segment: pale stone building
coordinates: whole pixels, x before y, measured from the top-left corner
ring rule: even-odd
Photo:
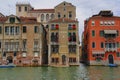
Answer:
[[[79,65],[79,44],[78,27],[78,22],[76,18],[76,7],[70,3],[69,3],[65,1],[56,6],[52,9],[35,9],[29,4],[17,3],[16,6],[16,14],[19,18],[20,16],[27,17],[34,17],[38,20],[36,21],[39,22],[43,24],[45,29],[47,33],[46,39],[47,38],[48,51],[47,57],[48,57],[48,65],[53,66],[66,66],[75,65]],[[44,58],[45,57],[46,59],[43,60],[46,60],[47,59],[45,54]]]
[[[55,7],[55,19],[48,22],[49,26],[49,40],[48,44],[49,43],[48,47],[49,49],[48,48],[49,54],[48,52],[49,64],[51,66],[66,66],[79,65],[79,44],[78,27],[78,21],[76,19],[76,7],[71,4],[71,3],[64,2],[60,4]]]
[[[37,22],[36,18],[30,17],[18,17],[14,15],[9,15],[11,16],[4,17],[0,17],[0,63],[3,64],[13,63],[17,65],[18,66],[31,66],[35,65],[39,66],[43,64],[44,64],[43,57],[45,51],[46,41],[45,37],[46,33],[44,28],[41,23]]]

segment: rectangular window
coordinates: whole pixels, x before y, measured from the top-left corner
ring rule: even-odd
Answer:
[[[34,56],[34,57],[38,57],[39,56],[37,51],[36,53],[35,51]]]
[[[27,7],[25,7],[25,11],[27,11]]]
[[[58,43],[58,32],[54,32],[56,33],[52,32],[51,35],[51,42],[55,42]]]
[[[120,57],[120,52],[118,52],[116,53],[117,57]]]
[[[10,21],[9,19],[10,23],[14,23],[15,21],[15,17],[10,17]]]
[[[19,12],[21,12],[21,7],[19,7]]]
[[[92,21],[91,24],[93,27],[95,25],[95,21]]]
[[[95,35],[95,31],[93,29],[92,31],[92,35],[94,38]]]
[[[9,27],[7,25],[5,28],[5,34],[8,35],[9,33]]]
[[[10,29],[10,34],[13,35],[14,35],[14,26],[11,26]]]
[[[0,25],[0,34],[2,34],[2,27]]]
[[[18,35],[20,31],[18,30],[20,30],[18,25],[15,29],[16,36],[17,35]]]
[[[101,42],[101,48],[104,48],[104,44],[105,43]]]
[[[104,31],[102,29],[100,32],[100,36],[103,37],[104,37]]]
[[[51,45],[51,52],[54,53],[58,53],[59,51],[59,46],[57,45]]]
[[[35,26],[34,28],[34,32],[37,33],[38,33],[38,26]]]
[[[92,48],[95,48],[95,42],[92,42]]]
[[[69,58],[69,63],[76,63],[76,58]]]
[[[69,14],[69,18],[72,18],[72,12],[70,10]]]
[[[117,48],[120,48],[120,43],[118,41],[117,44]]]
[[[23,40],[23,49],[26,49],[27,45],[27,40]]]
[[[62,17],[61,16],[59,12],[58,13],[58,18]]]
[[[38,40],[34,40],[34,50],[36,47],[37,49],[39,44],[37,43],[39,43]]]
[[[100,21],[100,25],[103,25],[105,23],[102,21]]]
[[[26,33],[27,31],[26,26],[23,26],[23,33]]]
[[[69,45],[69,53],[76,53],[76,45]]]

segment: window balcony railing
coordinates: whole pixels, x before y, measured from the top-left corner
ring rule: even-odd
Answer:
[[[117,50],[117,48],[105,48],[105,51],[110,52],[118,51]]]

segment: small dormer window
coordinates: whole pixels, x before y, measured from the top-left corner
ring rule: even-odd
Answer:
[[[19,5],[19,12],[21,12],[21,7]]]
[[[15,17],[10,17],[10,20],[9,18],[10,23],[14,23],[15,21]]]
[[[64,2],[64,7],[66,5]]]

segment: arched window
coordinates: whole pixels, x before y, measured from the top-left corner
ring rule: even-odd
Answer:
[[[54,14],[51,14],[51,20],[55,19],[54,18]]]
[[[46,21],[49,21],[49,14],[46,14]]]
[[[41,14],[41,21],[44,21],[44,14]]]
[[[62,17],[61,16],[59,12],[58,13],[58,18]]]

